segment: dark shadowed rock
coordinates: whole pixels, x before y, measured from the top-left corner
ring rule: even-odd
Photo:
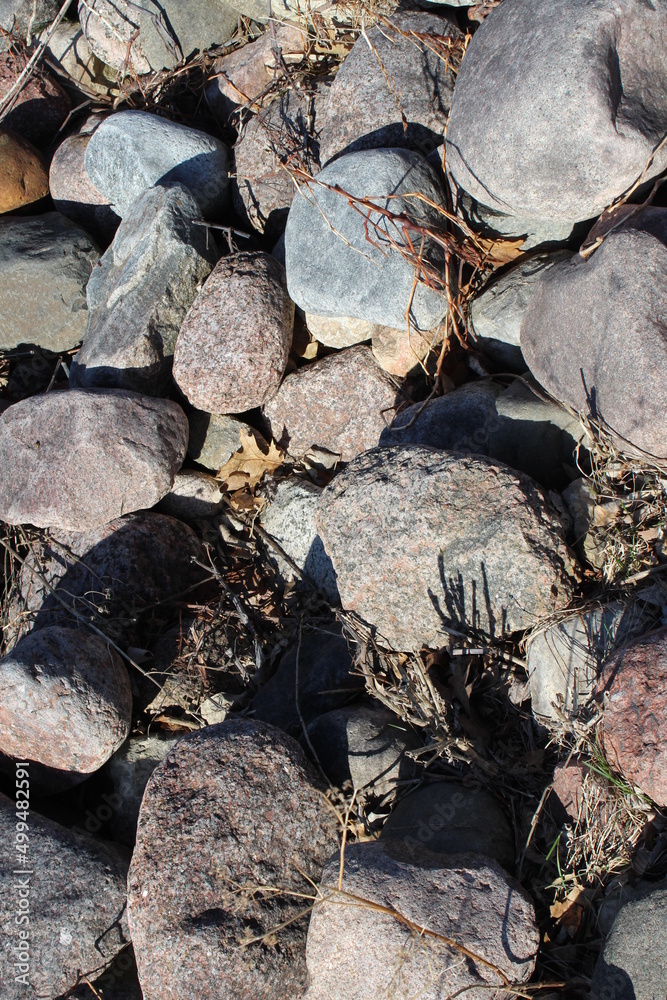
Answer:
[[[497,637],[529,626],[535,618],[568,605],[573,591],[575,564],[564,542],[561,522],[540,488],[531,479],[489,459],[409,445],[374,449],[359,456],[323,491],[315,523],[335,569],[342,604],[376,627],[381,638],[397,649],[418,649],[421,645],[442,646],[449,629]]]
[[[153,735],[143,736],[130,736],[105,765],[104,773],[112,782],[112,791],[109,797],[114,809],[113,822],[114,839],[125,844],[134,844],[139,811],[146,785],[154,770],[176,744],[179,737],[156,730]]]
[[[103,1000],[143,1000],[137,974],[136,963],[133,950],[131,945],[122,951],[105,972],[98,978],[90,980],[90,985],[84,981],[74,992],[69,995],[68,1000],[91,1000],[91,986],[100,993]]]
[[[10,110],[3,112],[1,127],[15,131],[39,148],[44,148],[53,138],[66,119],[71,109],[71,102],[65,91],[39,63],[29,74]],[[5,98],[28,63],[28,54],[11,47],[8,51],[0,52],[0,102]]]
[[[83,227],[106,245],[112,238],[120,220],[111,207],[109,200],[94,186],[85,169],[85,153],[91,135],[80,134],[67,137],[60,145],[51,160],[49,172],[49,187],[56,208],[65,216]]]
[[[199,470],[188,469],[177,473],[170,491],[163,497],[158,506],[161,512],[186,521],[196,521],[201,518],[213,517],[223,507],[222,484],[212,476]]]
[[[591,985],[590,1000],[656,1000],[664,994],[667,981],[667,882],[663,881],[656,885],[640,899],[629,901],[620,909],[595,970]]]
[[[325,862],[336,846],[336,820],[317,787],[316,772],[294,740],[274,728],[249,720],[237,720],[212,726],[180,740],[150,778],[141,806],[136,846],[128,878],[129,920],[144,1000],[181,1000],[214,992],[231,1000],[299,998],[306,988],[305,943],[306,919],[275,929],[304,910],[303,900],[270,891],[264,898],[256,887],[304,892],[304,875],[318,881]],[[252,945],[249,940],[276,930],[276,938]]]
[[[241,432],[249,436],[253,435],[262,441],[261,435],[247,424],[230,416],[195,410],[188,415],[189,431],[188,456],[194,461],[213,472],[217,472],[241,446]]]
[[[25,139],[16,133],[0,128],[0,214],[6,213],[37,201],[49,194],[48,172],[45,161],[40,152]]]

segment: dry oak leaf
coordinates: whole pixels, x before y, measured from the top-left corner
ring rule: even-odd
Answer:
[[[241,429],[240,435],[241,446],[218,472],[216,477],[222,484],[226,491],[231,492],[245,488],[251,489],[257,486],[265,473],[274,471],[283,463],[284,453],[272,440],[268,447],[268,452],[264,451],[255,437]]]

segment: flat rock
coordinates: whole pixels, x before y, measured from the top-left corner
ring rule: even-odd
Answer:
[[[151,775],[160,762],[166,757],[178,741],[178,737],[155,730],[152,735],[131,735],[106,763],[103,774],[111,781],[112,790],[108,798],[113,810],[113,821],[114,839],[125,844],[134,845],[138,818],[145,788]]]
[[[49,28],[40,33],[39,42],[45,44],[45,58],[65,84],[79,91],[85,99],[97,95],[109,98],[117,93],[117,73],[95,55],[86,37],[77,21],[63,20],[47,38]]]
[[[341,154],[382,147],[405,147],[419,151],[425,156],[442,143],[454,87],[454,75],[443,56],[448,44],[460,42],[463,37],[451,18],[430,12],[404,11],[395,13],[389,22],[371,26],[359,37],[336,74],[324,112],[321,128],[321,162],[325,163]]]
[[[0,488],[0,517],[10,524],[29,523],[39,527],[54,527],[81,532],[105,524],[124,513],[151,507],[168,492],[185,456],[187,444],[187,419],[178,405],[170,401],[153,399],[121,390],[93,390],[76,389],[36,395],[13,405],[0,416],[0,464],[6,470]]]
[[[642,639],[637,639],[612,655],[604,665],[596,692],[603,702],[602,742],[605,754],[612,767],[622,773],[626,779],[661,806],[667,805],[667,713],[664,708],[667,697],[667,629],[663,628]]]
[[[41,150],[51,141],[71,111],[71,102],[65,91],[39,63],[27,78],[10,110],[3,114],[1,122],[3,128],[17,132]],[[28,55],[16,48],[11,48],[7,51],[0,53],[0,102],[5,98],[27,65]]]
[[[52,212],[41,216],[0,218],[0,349],[8,350],[25,345],[35,345],[54,352],[70,350],[81,342],[87,321],[86,286],[99,255],[97,247],[85,231],[58,213]]]
[[[307,958],[310,983],[305,1000],[360,1000],[387,995],[388,983],[396,996],[446,1000],[462,990],[473,1000],[504,996],[501,977],[492,968],[450,947],[437,935],[452,939],[480,958],[497,966],[512,983],[526,982],[533,971],[539,940],[532,903],[524,890],[492,861],[473,854],[452,856],[444,867],[442,858],[423,850],[412,860],[395,845],[376,843],[354,843],[346,848],[342,890],[356,898],[338,894],[338,858],[327,863],[320,888],[325,898],[313,910],[308,933]]]
[[[271,15],[278,22],[295,22],[302,25],[311,21],[314,14],[325,19],[333,17],[340,13],[341,18],[345,20],[345,10],[333,11],[332,6],[325,0],[276,0],[275,5],[267,0],[231,0],[231,4],[240,15],[261,23],[266,23]]]
[[[57,0],[0,0],[0,27],[5,31],[13,33],[17,38],[25,37],[29,29],[33,32],[52,22],[58,13],[61,5]]]
[[[57,626],[40,630],[25,637],[0,662],[0,675],[5,696],[0,711],[0,747],[4,753],[17,759],[35,761],[45,766],[84,775],[98,770],[123,742],[130,731],[132,703],[129,677],[121,657],[100,637],[91,633]]]
[[[35,147],[20,135],[5,129],[0,129],[0,214],[6,213],[38,201],[49,193],[48,173],[44,159]]]
[[[667,457],[667,388],[662,373],[667,363],[667,342],[663,333],[667,309],[667,208],[646,208],[610,234],[587,261],[578,256],[554,266],[541,281],[524,316],[521,329],[521,347],[528,366],[537,380],[557,399],[592,418],[602,422],[621,451]]]
[[[584,764],[573,761],[564,765],[560,765],[555,768],[552,784],[552,790],[547,800],[547,804],[551,812],[556,812],[557,821],[575,823],[581,818],[586,818],[584,782],[592,770]]]
[[[205,133],[146,112],[130,110],[116,113],[106,118],[96,130],[85,152],[85,168],[92,182],[110,201],[117,214],[123,217],[142,193],[155,185],[179,182],[189,188],[201,210],[207,216],[225,206],[228,186],[228,150],[222,142]]]
[[[49,170],[49,186],[54,205],[60,213],[85,229],[106,245],[112,239],[120,221],[119,217],[112,209],[109,201],[93,184],[85,168],[85,154],[90,138],[86,133],[67,137],[59,146],[53,156]]]
[[[313,313],[306,313],[305,320],[307,328],[312,337],[321,344],[338,350],[353,346],[371,340],[375,332],[380,329],[377,325],[368,321],[347,317],[335,317],[323,316]]]
[[[241,446],[241,433],[263,440],[258,432],[242,421],[230,416],[194,410],[188,415],[189,433],[188,454],[191,459],[210,471],[217,472]]]
[[[278,391],[264,406],[262,411],[273,438],[293,456],[301,456],[314,446],[339,455],[344,462],[377,443],[401,396],[393,383],[377,365],[368,346],[358,345],[305,366],[287,376]]]
[[[535,619],[567,606],[572,596],[576,565],[564,542],[562,524],[541,489],[531,479],[489,459],[409,445],[374,449],[359,456],[323,491],[315,522],[334,567],[343,606],[377,628],[380,638],[399,650],[419,649],[423,645],[442,646],[449,629],[496,638],[529,626]]]
[[[181,739],[150,777],[141,806],[136,846],[128,878],[129,920],[144,1000],[180,1000],[209,993],[214,982],[217,995],[237,1000],[253,997],[275,1000],[301,996],[306,987],[305,920],[276,931],[276,944],[265,941],[241,950],[240,943],[272,931],[303,911],[303,900],[270,892],[263,899],[256,886],[304,892],[304,876],[318,880],[326,860],[337,846],[337,823],[318,788],[317,773],[294,740],[270,726],[244,719],[225,722]]]
[[[446,313],[446,300],[439,292],[419,281],[414,289],[415,267],[399,250],[407,246],[402,224],[369,209],[368,221],[360,205],[353,206],[337,187],[354,199],[372,199],[372,204],[397,216],[406,215],[414,224],[441,227],[443,217],[417,194],[444,208],[444,195],[435,171],[418,153],[402,149],[380,149],[351,153],[326,166],[312,183],[302,183],[290,209],[285,234],[285,254],[288,289],[296,304],[305,311],[330,316],[348,316],[395,328],[407,327],[406,314],[409,308],[411,325],[423,331],[437,326]],[[433,242],[426,240],[422,259],[439,268],[442,255]]]
[[[163,497],[158,506],[159,510],[168,515],[187,521],[192,521],[213,516],[220,511],[224,503],[222,496],[222,484],[213,477],[202,471],[188,469],[177,473],[171,490]]]
[[[179,330],[200,286],[217,260],[217,251],[205,228],[196,224],[202,218],[194,199],[184,184],[174,183],[149,189],[141,194],[125,216],[110,246],[93,272],[87,287],[88,319],[83,344],[72,365],[70,379],[72,385],[128,389],[153,395],[166,395],[171,385],[171,366]]]
[[[96,978],[130,942],[125,913],[127,862],[108,846],[80,836],[31,810],[29,818],[27,864],[22,867],[17,850],[17,815],[15,802],[2,795],[0,799],[0,894],[4,904],[0,909],[0,975],[5,1000],[25,1000],[26,996],[59,997],[80,981],[82,975]],[[19,901],[19,887],[29,890],[28,906]],[[16,875],[15,870],[24,867],[31,870],[28,876]],[[17,920],[27,914],[29,922]]]
[[[667,977],[667,882],[663,881],[639,899],[629,901],[620,909],[595,970],[591,984],[591,1000],[605,1000],[608,996],[618,1000],[655,1000],[664,994]]]
[[[174,379],[189,401],[198,409],[221,414],[242,412],[261,405],[278,389],[288,361],[294,320],[294,306],[287,292],[284,268],[269,254],[262,252],[242,252],[225,257],[218,263],[184,319],[175,347],[173,370]]]

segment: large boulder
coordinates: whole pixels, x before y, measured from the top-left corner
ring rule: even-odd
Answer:
[[[379,639],[400,650],[418,649],[423,645],[443,646],[450,630],[497,639],[513,631],[526,628],[538,618],[568,605],[573,592],[575,563],[564,542],[561,521],[540,488],[531,479],[489,459],[408,445],[374,449],[357,457],[323,492],[315,522],[335,569],[342,604],[377,628]]]

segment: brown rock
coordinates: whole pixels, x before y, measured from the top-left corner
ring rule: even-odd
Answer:
[[[187,419],[179,406],[171,401],[146,397],[129,391],[75,389],[33,396],[13,405],[0,416],[0,464],[5,471],[0,484],[0,517],[10,524],[29,523],[41,527],[58,527],[81,532],[102,525],[127,512],[151,507],[169,491],[185,456],[187,444]]]
[[[286,366],[292,339],[294,307],[287,293],[284,268],[269,253],[236,253],[222,259],[216,266],[185,317],[175,347],[173,367],[174,380],[193,405],[202,410],[219,414],[242,412],[262,404],[278,387]]]
[[[61,213],[87,230],[102,242],[106,243],[110,241],[121,220],[112,209],[109,201],[93,184],[85,168],[84,160],[85,152],[91,136],[79,134],[66,138],[57,149],[52,159],[49,172],[49,184],[54,204]]]
[[[382,328],[368,321],[354,318],[322,316],[314,313],[307,312],[305,317],[308,330],[314,339],[325,346],[337,349],[342,349],[369,341]]]
[[[597,688],[598,696],[603,697],[604,711],[602,727],[602,740],[605,753],[611,765],[660,806],[667,806],[667,627],[642,639],[636,640],[614,654],[605,664]]]
[[[382,431],[390,422],[399,395],[394,385],[376,364],[368,347],[360,345],[310,364],[287,376],[279,390],[263,407],[263,414],[268,423],[273,437],[295,457],[301,456],[314,446],[340,455],[343,461],[348,461],[361,452],[376,445]]]
[[[130,731],[132,700],[129,677],[120,656],[98,635],[74,629],[54,627],[38,630],[25,637],[0,663],[3,697],[0,709],[0,749],[16,759],[35,761],[48,767],[85,774],[98,770],[122,744]]]
[[[564,816],[564,821],[571,822],[576,822],[581,813],[584,803],[584,781],[590,770],[581,764],[574,762],[566,765],[556,767],[554,771],[552,793],[550,797],[550,805],[556,809],[558,819]]]
[[[372,339],[372,349],[375,359],[383,370],[398,377],[405,377],[413,370],[420,367],[422,362],[426,359],[434,343],[441,339],[437,333],[433,332],[425,336],[415,330],[399,329],[388,327],[377,327]]]
[[[263,895],[256,886],[310,893],[307,878],[318,880],[326,860],[336,847],[336,820],[316,787],[317,775],[294,740],[270,726],[244,719],[221,723],[181,739],[151,776],[142,802],[135,850],[128,879],[129,920],[144,1000],[189,1000],[193,997],[215,996],[233,1000],[285,1000],[302,996],[306,986],[305,947],[307,920],[289,923],[274,937],[241,949],[239,944],[269,933],[304,910],[304,900],[272,892]]]
[[[0,215],[39,200],[49,193],[48,173],[45,162],[41,154],[24,137],[0,128]]]
[[[38,64],[22,87],[14,105],[2,119],[3,128],[16,131],[36,146],[42,148],[48,144],[65,120],[71,109],[71,102],[62,87]],[[24,53],[11,49],[0,54],[0,102],[7,95],[28,62],[28,58]]]

